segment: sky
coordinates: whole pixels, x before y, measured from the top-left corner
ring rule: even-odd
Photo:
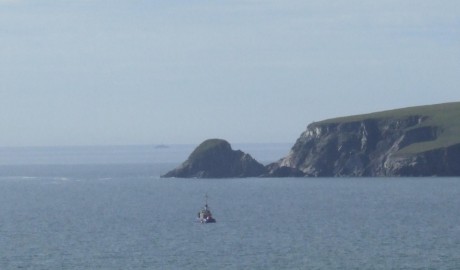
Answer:
[[[267,143],[294,142],[309,123],[335,117],[366,113],[411,106],[460,101],[460,0],[395,0],[373,1],[343,0],[330,1],[310,0],[218,0],[75,0],[71,1],[29,0],[0,0],[0,147],[98,145],[165,144],[197,144],[208,138],[223,138],[232,143]]]

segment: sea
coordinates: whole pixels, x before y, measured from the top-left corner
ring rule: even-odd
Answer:
[[[254,178],[232,179],[165,179],[160,176],[178,165],[187,158],[196,145],[139,145],[133,146],[26,147],[20,148],[0,148],[0,269],[245,269],[460,269],[460,178]],[[249,153],[258,160],[266,164],[275,161],[288,153],[291,144],[240,144],[232,147]],[[205,194],[217,223],[201,224],[196,221],[197,213],[205,203]]]

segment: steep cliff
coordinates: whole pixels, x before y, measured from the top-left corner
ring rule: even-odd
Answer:
[[[253,177],[262,175],[266,173],[266,169],[263,165],[259,163],[249,155],[239,150],[232,150],[231,146],[227,141],[219,139],[211,139],[203,142],[196,148],[185,162],[175,169],[162,176],[163,177],[194,178],[219,178],[242,177]]]
[[[268,166],[269,176],[322,176],[326,177],[337,176],[460,176],[460,103],[448,103],[435,105],[415,107],[369,114],[332,119],[310,124],[293,146],[289,154],[277,162]]]

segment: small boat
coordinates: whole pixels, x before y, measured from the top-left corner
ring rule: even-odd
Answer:
[[[212,216],[212,214],[207,202],[208,198],[207,193],[205,196],[205,201],[206,199],[205,205],[198,213],[198,221],[201,223],[215,223],[216,221]]]

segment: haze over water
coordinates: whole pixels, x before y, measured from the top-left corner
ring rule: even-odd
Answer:
[[[459,182],[457,178],[230,179],[162,179],[158,178],[187,158],[195,145],[185,145],[162,148],[143,145],[155,142],[173,144],[200,142],[209,138],[223,138],[231,142],[262,142],[266,144],[236,146],[266,164],[284,156],[308,123],[335,117],[420,105],[458,101],[460,80],[460,0],[355,1],[256,1],[252,0],[212,1],[0,0],[0,126],[4,127],[0,133],[0,269],[351,269],[460,269]],[[200,225],[195,222],[196,213],[202,206],[205,192],[209,194],[217,224]],[[54,145],[128,145],[136,146],[70,147],[26,147]],[[270,144],[287,141],[291,144]]]

